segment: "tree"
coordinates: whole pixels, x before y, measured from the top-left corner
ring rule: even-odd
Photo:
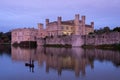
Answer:
[[[107,25],[106,27],[98,29],[99,30],[94,30],[95,35],[96,34],[100,34],[107,33],[111,31],[109,27]]]
[[[0,32],[0,39],[3,34],[3,32]]]
[[[7,33],[0,32],[0,43],[9,43],[11,40],[11,32],[5,32]]]
[[[115,31],[120,32],[120,27],[116,27],[112,30]]]
[[[104,34],[106,31],[107,33],[111,31],[109,27],[107,26],[103,28],[103,30]]]

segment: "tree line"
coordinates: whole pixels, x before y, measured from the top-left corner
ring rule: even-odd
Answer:
[[[0,33],[0,44],[9,43],[11,42],[11,32],[10,31],[5,33],[1,32]]]
[[[91,34],[100,34],[112,32],[120,32],[120,27],[116,27],[112,29],[109,28],[111,27],[106,26],[106,27],[98,29],[95,29],[93,33],[88,33]]]

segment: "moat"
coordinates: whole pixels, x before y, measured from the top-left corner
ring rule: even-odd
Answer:
[[[119,77],[120,71],[120,52],[118,51],[107,50],[93,49],[72,48],[53,48],[49,47],[47,48],[43,47],[31,48],[23,48],[0,45],[0,80],[120,80],[120,75]]]

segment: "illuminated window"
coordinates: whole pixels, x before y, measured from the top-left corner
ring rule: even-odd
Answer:
[[[67,35],[66,34],[68,33],[64,31],[63,34]]]

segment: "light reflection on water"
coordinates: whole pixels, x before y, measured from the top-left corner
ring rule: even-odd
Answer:
[[[120,80],[120,75],[119,77],[120,71],[120,52],[116,51],[104,50],[90,49],[72,48],[49,48],[37,47],[36,49],[22,48],[17,47],[17,48],[14,47],[2,46],[0,48],[0,80],[69,80],[93,80]]]

